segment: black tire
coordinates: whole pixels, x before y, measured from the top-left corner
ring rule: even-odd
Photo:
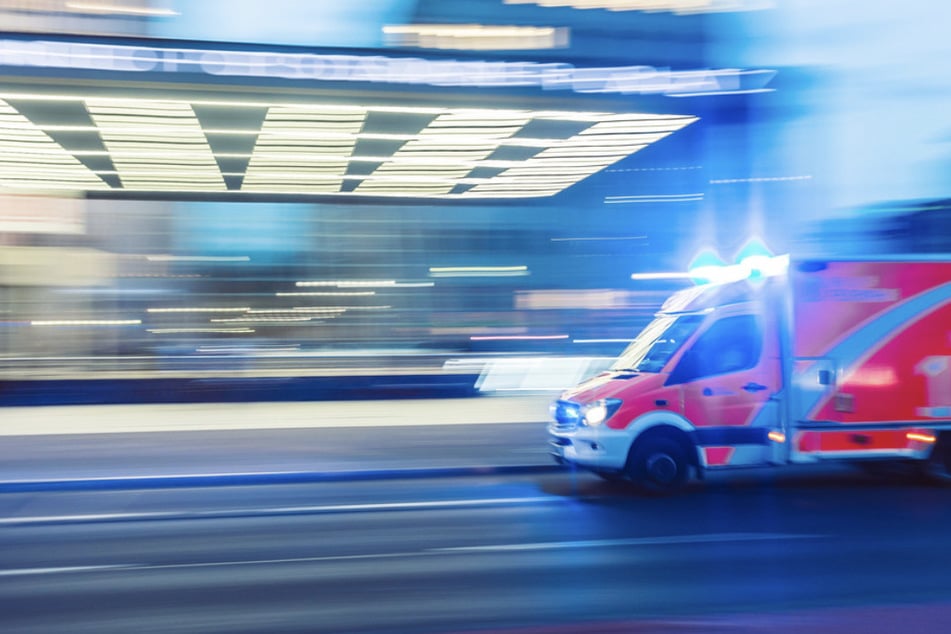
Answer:
[[[667,494],[676,492],[684,487],[688,479],[690,466],[686,451],[682,445],[674,439],[667,436],[651,436],[642,439],[635,444],[631,451],[626,469],[629,478],[638,486],[649,493],[658,494]]]

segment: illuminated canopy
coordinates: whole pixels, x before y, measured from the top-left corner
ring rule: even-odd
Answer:
[[[477,199],[552,196],[697,120],[695,116],[630,113],[550,111],[446,107],[410,107],[358,104],[111,97],[0,92],[0,190],[15,191],[127,192],[132,193],[192,192],[215,194],[377,196]]]

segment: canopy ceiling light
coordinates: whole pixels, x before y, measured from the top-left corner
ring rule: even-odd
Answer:
[[[697,120],[695,116],[626,113],[399,107],[362,105],[271,103],[93,97],[0,93],[0,189],[11,191],[50,191],[156,193],[161,192],[270,195],[381,196],[472,199],[541,197],[554,195]]]

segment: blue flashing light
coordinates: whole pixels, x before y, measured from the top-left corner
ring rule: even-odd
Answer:
[[[582,414],[580,405],[576,403],[560,400],[551,404],[550,411],[552,418],[559,424],[576,424],[581,420]]]
[[[700,284],[713,283],[716,279],[718,282],[722,270],[727,266],[726,262],[710,249],[705,249],[698,254],[692,261],[688,267],[688,275],[695,284]]]
[[[754,255],[747,257],[738,263],[730,265],[706,265],[692,268],[687,272],[696,284],[720,284],[743,280],[760,280],[770,277],[783,275],[788,271],[789,255],[775,256]]]
[[[734,258],[732,264],[728,264],[711,249],[704,249],[695,257],[688,268],[688,276],[698,285],[727,283],[742,280],[758,280],[786,274],[788,267],[789,255],[776,256],[759,237],[752,237],[744,243]]]
[[[751,237],[736,254],[734,258],[734,263],[740,263],[750,258],[771,258],[774,254],[760,238],[756,237]]]

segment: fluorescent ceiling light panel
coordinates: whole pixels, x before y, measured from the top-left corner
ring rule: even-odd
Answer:
[[[430,194],[449,194],[456,185],[451,179],[463,179],[471,172],[473,163],[486,159],[500,146],[501,142],[521,130],[531,119],[526,112],[508,112],[498,113],[471,110],[445,113],[438,116],[412,140],[406,142],[393,156],[394,161],[388,161],[379,166],[371,175],[376,177],[399,176],[435,177],[432,182],[409,181],[404,184],[405,191]],[[388,179],[373,178],[365,181],[356,187],[356,192],[373,193],[382,190],[392,190],[398,185]],[[423,160],[434,159],[428,163],[412,164],[401,162],[401,159]]]
[[[615,119],[595,124],[576,135],[558,142],[528,159],[521,166],[509,168],[487,182],[473,187],[463,194],[467,197],[492,196],[518,197],[552,195],[628,156],[647,146],[650,142],[658,140],[696,121],[696,117],[681,116],[650,120],[651,136],[637,133],[644,128],[644,120],[636,115],[630,115],[625,119]]]
[[[424,108],[360,105],[258,103],[267,111],[262,123],[216,125],[213,115],[199,119],[192,106],[212,104],[227,108],[231,102],[212,102],[0,93],[0,186],[9,189],[150,192],[250,193],[259,195],[374,196],[436,198],[528,198],[554,195],[697,120],[688,115],[461,108]],[[92,125],[35,124],[29,119],[31,102],[79,101],[88,111]],[[433,117],[418,131],[363,130],[372,113],[427,115]],[[66,150],[49,133],[98,134],[105,149]],[[550,138],[542,124],[534,137],[532,121],[567,121],[581,130],[565,138]],[[117,176],[120,186],[114,187],[85,166],[78,157],[110,158],[116,170],[102,169],[97,174]],[[362,156],[357,148],[361,140],[393,148]],[[514,148],[526,158],[511,160],[504,149]],[[246,108],[250,103],[235,101],[233,108]],[[253,147],[240,140],[254,137]],[[3,97],[16,101],[19,112]]]
[[[110,189],[103,180],[7,102],[0,99],[0,187],[42,190],[54,189],[82,191]]]
[[[85,101],[87,110],[99,129],[104,146],[109,150],[124,189],[135,191],[225,191],[226,187],[218,165],[195,113],[189,104],[177,101],[146,101],[115,103],[108,99],[91,98]],[[172,161],[158,154],[150,155],[154,150],[187,153]]]
[[[363,126],[368,111],[361,108],[341,108],[335,111],[305,106],[277,106],[269,109],[265,119],[242,185],[242,191],[270,191],[283,188],[290,193],[335,193],[339,191],[359,133]]]

